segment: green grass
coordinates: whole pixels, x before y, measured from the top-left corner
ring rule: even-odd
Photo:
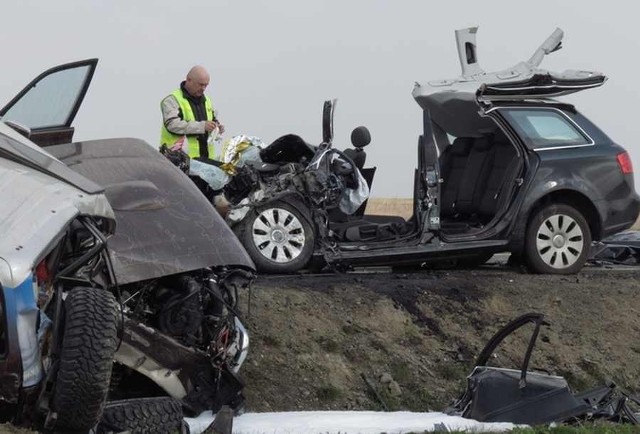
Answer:
[[[412,372],[410,366],[406,362],[402,361],[393,361],[390,366],[391,375],[394,380],[401,384],[405,384],[411,382],[412,378]]]
[[[459,382],[466,383],[466,376],[470,373],[470,368],[466,364],[454,361],[439,362],[434,368],[435,372],[442,378],[448,381],[458,380]]]

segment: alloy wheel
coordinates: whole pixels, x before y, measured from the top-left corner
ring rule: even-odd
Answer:
[[[289,211],[281,208],[269,208],[259,213],[252,225],[252,236],[253,242],[261,255],[270,260],[279,263],[285,263],[293,261],[300,255],[305,244],[306,237],[303,225],[299,218]]]
[[[542,261],[549,266],[558,269],[568,268],[576,262],[582,253],[584,248],[584,235],[580,226],[573,217],[563,214],[554,214],[543,221],[539,227],[536,236],[536,249]]]

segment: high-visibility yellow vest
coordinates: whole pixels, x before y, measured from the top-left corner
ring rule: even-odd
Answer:
[[[176,99],[180,107],[183,121],[196,121],[195,117],[189,101],[184,97],[182,89],[178,89],[172,92],[172,94]],[[161,130],[161,145],[165,144],[170,147],[183,137],[183,135],[174,134],[168,130],[163,123]],[[200,155],[200,147],[197,135],[187,135],[188,145],[188,155],[192,158],[198,158]],[[205,105],[206,117],[208,121],[213,120],[213,110],[212,103],[209,97],[205,95]],[[209,158],[213,158],[214,154],[214,148],[210,143],[208,146]]]

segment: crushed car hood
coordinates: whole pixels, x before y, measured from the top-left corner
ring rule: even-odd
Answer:
[[[108,244],[114,263],[115,273],[120,284],[150,279],[212,266],[238,266],[254,270],[253,263],[232,231],[190,179],[147,143],[138,139],[124,138],[81,142],[54,146],[46,148],[70,168],[105,188],[106,195],[114,209],[118,226],[116,234],[109,239]]]
[[[68,224],[78,215],[88,215],[114,220],[114,213],[100,187],[74,173],[72,177],[75,184],[84,185],[92,194],[61,179],[68,168],[0,122],[0,213],[0,225],[2,232],[0,239],[0,282],[7,287],[15,287],[27,277],[31,270],[48,250],[63,234]],[[40,166],[37,162],[49,164],[49,168]]]
[[[562,45],[563,31],[558,28],[550,35],[528,60],[519,63],[509,68],[495,72],[485,72],[479,65],[476,53],[476,35],[478,27],[456,30],[456,38],[462,73],[459,77],[453,79],[430,81],[425,84],[416,83],[412,95],[423,109],[438,109],[437,101],[445,99],[441,94],[445,94],[447,99],[473,100],[477,99],[482,101],[515,100],[556,97],[600,86],[607,80],[601,72],[581,70],[568,70],[558,73],[538,68],[545,56],[560,49]]]

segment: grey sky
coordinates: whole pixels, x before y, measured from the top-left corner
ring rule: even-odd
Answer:
[[[51,1],[3,1],[0,35],[6,53],[0,84],[0,100],[5,102],[41,71],[53,65],[91,57],[101,59],[94,80],[76,121],[76,140],[122,136],[139,137],[156,146],[159,136],[160,117],[159,100],[176,87],[193,64],[203,64],[211,73],[209,92],[227,130],[226,138],[238,134],[257,135],[267,143],[285,133],[296,133],[315,145],[321,140],[321,112],[323,100],[338,97],[335,120],[336,147],[347,148],[352,128],[365,124],[372,132],[372,144],[367,148],[370,164],[378,167],[372,194],[379,197],[410,197],[416,157],[417,138],[421,129],[421,111],[410,95],[414,82],[454,77],[460,74],[453,30],[478,24],[478,60],[485,70],[503,69],[528,58],[536,47],[558,26],[565,30],[564,49],[547,57],[541,66],[550,70],[589,69],[604,71],[610,79],[602,88],[565,98],[600,126],[607,134],[630,151],[637,172],[640,168],[640,122],[637,118],[640,91],[635,84],[640,43],[636,28],[639,8],[632,2],[613,1],[605,3],[588,0],[521,2],[517,1],[337,0],[279,0],[261,1],[207,0],[197,1],[67,0]]]

